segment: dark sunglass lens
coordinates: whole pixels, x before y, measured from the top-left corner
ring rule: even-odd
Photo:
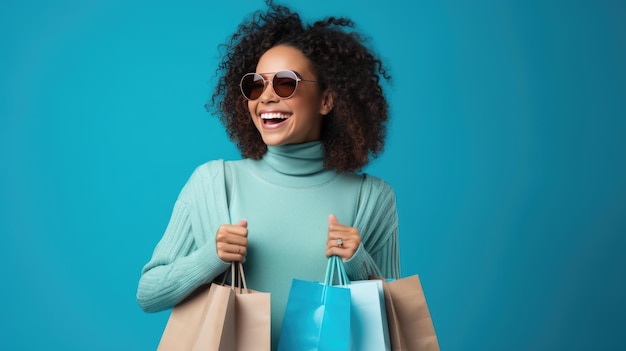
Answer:
[[[285,98],[290,97],[294,93],[297,86],[297,77],[293,72],[287,71],[282,71],[277,73],[274,77],[272,82],[274,90],[279,97]]]
[[[254,74],[250,74],[245,76],[241,83],[242,92],[244,96],[251,100],[257,99],[262,93],[264,89],[264,82],[261,76]]]

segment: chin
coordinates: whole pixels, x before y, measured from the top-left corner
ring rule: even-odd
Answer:
[[[274,138],[263,138],[263,141],[266,145],[271,146],[276,146],[285,145],[289,143],[283,140],[277,140]]]

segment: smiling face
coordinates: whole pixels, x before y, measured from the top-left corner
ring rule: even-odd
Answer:
[[[318,83],[305,80],[317,81],[317,78],[312,71],[310,61],[299,49],[284,45],[279,45],[268,50],[261,57],[257,65],[256,72],[266,80],[272,80],[276,72],[287,70],[297,72],[303,81],[299,81],[293,96],[287,99],[280,98],[275,92],[271,83],[267,83],[265,89],[259,98],[255,100],[247,101],[250,115],[265,144],[273,146],[291,144],[299,144],[320,139],[323,116],[329,113],[332,108],[332,96],[329,91],[321,92]]]

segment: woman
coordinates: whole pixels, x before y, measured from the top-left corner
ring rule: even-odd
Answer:
[[[287,8],[270,4],[268,12],[258,12],[241,24],[226,46],[226,53],[219,67],[220,77],[212,101],[231,138],[242,152],[243,159],[235,161],[211,161],[196,168],[175,203],[170,221],[150,260],[143,269],[137,293],[138,304],[148,313],[171,308],[199,286],[210,282],[227,269],[232,261],[244,261],[248,285],[256,290],[272,293],[272,344],[276,346],[292,278],[319,281],[323,279],[328,257],[336,254],[344,260],[347,273],[352,280],[366,279],[373,275],[397,279],[399,272],[397,213],[392,189],[382,179],[358,173],[369,161],[383,150],[387,117],[387,105],[379,80],[389,78],[380,61],[367,47],[359,35],[348,30],[354,26],[349,19],[329,18],[310,25],[303,25],[298,15]]]

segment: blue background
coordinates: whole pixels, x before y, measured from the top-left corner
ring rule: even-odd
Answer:
[[[340,14],[353,18],[388,64],[394,79],[387,91],[393,115],[386,152],[366,170],[387,180],[396,190],[400,218],[402,275],[420,274],[443,350],[614,350],[623,347],[626,250],[625,126],[626,108],[626,4],[622,1],[376,1],[289,1],[307,19]],[[202,108],[213,89],[220,45],[245,16],[263,5],[263,1],[3,1],[0,6],[0,231],[1,313],[0,350],[155,350],[169,313],[144,314],[134,301],[139,274],[166,226],[175,197],[194,168],[207,160],[240,158],[219,122]]]

